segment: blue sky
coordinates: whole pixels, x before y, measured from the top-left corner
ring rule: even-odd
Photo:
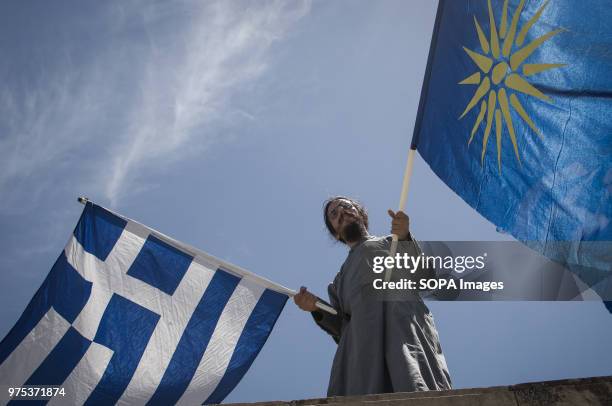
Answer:
[[[196,247],[293,289],[303,285],[323,296],[347,252],[326,235],[320,205],[329,195],[344,194],[360,198],[369,209],[371,230],[375,235],[389,232],[388,208],[396,208],[436,10],[436,1],[360,1],[268,2],[215,1],[4,2],[0,4],[1,73],[0,106],[0,336],[11,328],[59,255],[83,208],[75,199],[81,195]],[[430,303],[455,387],[478,387],[541,380],[612,374],[609,338],[612,334],[612,317],[600,303],[448,303]],[[324,397],[335,345],[306,315],[289,302],[265,348],[227,402]],[[509,240],[455,195],[417,158],[407,209],[413,234],[420,240]]]

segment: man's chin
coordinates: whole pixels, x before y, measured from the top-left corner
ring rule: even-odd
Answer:
[[[342,233],[342,238],[346,243],[350,243],[360,241],[365,235],[365,230],[363,226],[358,222],[351,222],[344,226]]]

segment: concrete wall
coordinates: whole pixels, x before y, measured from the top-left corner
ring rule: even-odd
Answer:
[[[612,406],[612,377],[602,377],[528,383],[516,385],[485,388],[464,389],[434,392],[400,393],[360,396],[313,399],[290,401],[276,401],[253,403],[232,404],[234,405],[281,406],[331,405],[344,406],[352,405],[411,406],[510,406],[591,405]]]

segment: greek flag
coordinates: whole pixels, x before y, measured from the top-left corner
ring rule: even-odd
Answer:
[[[136,222],[119,216],[88,201],[74,232],[60,257],[16,324],[0,344],[0,387],[11,387],[51,385],[64,387],[65,395],[50,399],[49,404],[185,404],[220,403],[237,384],[248,369],[267,339],[291,291],[169,238]],[[0,395],[0,404],[10,401],[4,389]]]

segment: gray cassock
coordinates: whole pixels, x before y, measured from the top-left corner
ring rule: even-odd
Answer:
[[[443,390],[451,388],[450,377],[432,315],[417,292],[403,293],[401,297],[383,300],[380,291],[376,292],[372,287],[373,278],[384,278],[384,273],[375,274],[372,269],[374,256],[388,256],[391,237],[371,237],[351,249],[346,260],[328,289],[331,304],[338,312],[338,317],[322,311],[311,312],[316,323],[331,336],[338,344],[332,367],[327,396],[341,396],[396,392],[406,392],[428,390]],[[406,252],[410,255],[419,255],[421,251],[417,243],[411,239],[407,242],[400,242],[398,253]],[[411,276],[404,270],[395,269],[392,280]],[[411,279],[434,276],[420,269]]]

